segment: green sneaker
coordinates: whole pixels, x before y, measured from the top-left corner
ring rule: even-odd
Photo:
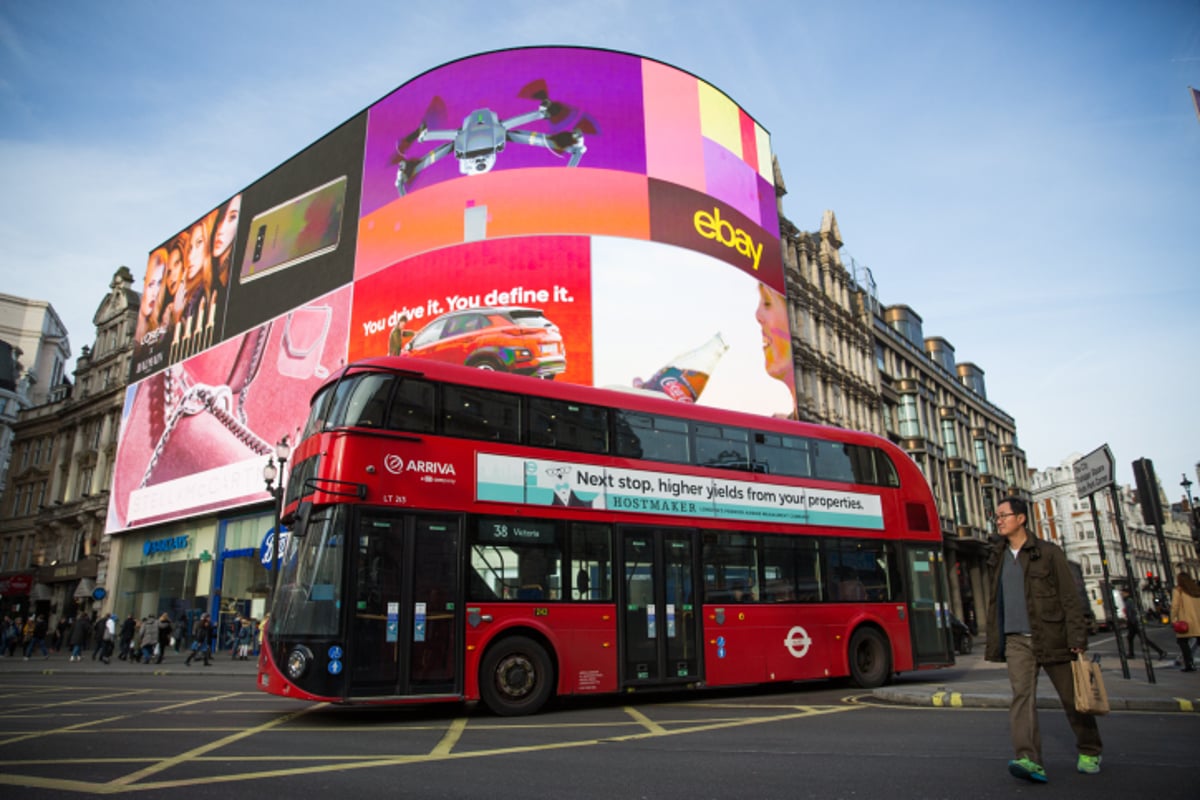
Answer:
[[[1077,763],[1077,771],[1081,773],[1090,774],[1096,774],[1100,773],[1101,756],[1097,755],[1092,755],[1080,754]]]
[[[1033,782],[1044,783],[1049,782],[1044,768],[1026,756],[1016,760],[1011,760],[1008,765],[1010,774],[1016,777],[1025,779]]]

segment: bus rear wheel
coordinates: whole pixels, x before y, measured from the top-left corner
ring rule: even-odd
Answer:
[[[885,637],[873,628],[861,628],[852,635],[848,653],[850,677],[857,686],[867,689],[883,686],[891,677],[891,665],[890,650]]]
[[[550,699],[554,688],[554,670],[549,656],[544,648],[534,640],[523,636],[512,636],[490,647],[481,665],[480,684],[481,697],[489,709],[499,716],[517,716],[535,713]]]

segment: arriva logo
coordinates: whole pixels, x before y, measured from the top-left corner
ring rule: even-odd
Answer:
[[[400,475],[406,472],[410,472],[425,475],[456,476],[456,471],[453,463],[419,460],[413,459],[406,462],[402,456],[396,455],[387,455],[384,460],[384,466],[387,471],[395,475]]]
[[[741,255],[750,259],[754,270],[758,271],[762,253],[762,243],[756,245],[747,232],[720,218],[719,208],[714,207],[712,213],[701,210],[694,213],[694,227],[698,234],[705,238],[714,240],[737,251]]]

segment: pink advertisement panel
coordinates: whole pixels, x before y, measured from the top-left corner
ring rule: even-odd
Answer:
[[[170,367],[127,389],[106,530],[110,532],[267,499],[261,472],[277,441],[286,435],[294,442],[307,415],[311,394],[345,362],[351,291],[346,286]]]

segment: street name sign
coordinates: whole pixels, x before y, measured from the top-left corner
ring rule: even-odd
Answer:
[[[1113,484],[1115,463],[1110,448],[1106,444],[1073,463],[1073,471],[1078,497],[1084,498]]]

